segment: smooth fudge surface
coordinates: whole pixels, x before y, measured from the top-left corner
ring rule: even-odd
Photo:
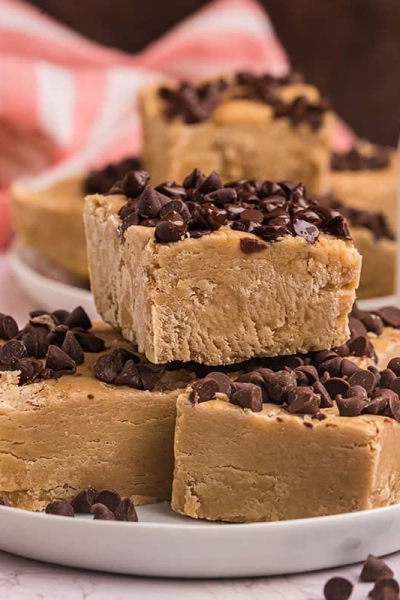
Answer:
[[[12,506],[34,510],[42,509],[49,502],[59,499],[71,500],[76,493],[90,486],[99,489],[112,489],[124,496],[131,496],[137,505],[170,499],[173,464],[173,437],[178,391],[184,389],[195,375],[184,369],[165,372],[152,391],[105,383],[93,376],[94,364],[100,356],[107,355],[115,348],[123,348],[137,355],[137,349],[122,339],[119,333],[99,321],[91,331],[106,342],[106,350],[100,353],[85,353],[85,361],[73,375],[66,374],[56,379],[44,379],[18,386],[19,371],[9,371],[6,366],[0,364],[0,491],[9,501]]]
[[[160,181],[173,179],[179,181],[193,168],[198,167],[205,171],[217,170],[226,181],[244,178],[303,181],[313,193],[325,193],[329,188],[330,143],[333,127],[333,114],[327,108],[317,88],[300,81],[295,75],[276,79],[269,75],[231,74],[225,77],[196,84],[181,83],[171,80],[162,83],[145,86],[140,95],[140,108],[144,133],[143,164],[155,180]]]
[[[359,278],[361,259],[351,240],[320,232],[316,241],[307,241],[304,237],[284,234],[269,242],[250,232],[234,229],[228,221],[216,230],[203,232],[187,232],[176,242],[160,243],[156,238],[159,226],[159,219],[147,219],[147,225],[124,225],[137,215],[133,213],[121,219],[130,203],[124,195],[107,195],[95,195],[86,197],[85,218],[92,290],[98,311],[106,322],[120,328],[124,337],[137,343],[139,348],[151,362],[162,363],[176,360],[187,361],[192,360],[212,365],[235,363],[254,357],[305,352],[341,345],[348,338],[347,317],[353,303]],[[139,202],[148,191],[148,186],[134,202]],[[160,219],[164,225],[168,217]]]

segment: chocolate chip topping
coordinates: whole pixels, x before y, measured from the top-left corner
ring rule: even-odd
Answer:
[[[117,519],[116,518],[114,514],[108,507],[103,504],[99,503],[96,503],[91,506],[90,512],[94,515],[94,520],[109,520],[113,521]]]
[[[138,364],[140,360],[136,355],[127,351],[123,348],[115,348],[111,353],[102,356],[98,358],[93,367],[93,371],[96,378],[105,383],[121,386],[128,386],[136,389],[152,391],[164,373],[164,367],[156,365],[151,366]]]
[[[84,180],[83,185],[84,194],[102,194],[107,192],[117,181],[122,179],[126,174],[129,171],[140,169],[140,161],[138,158],[130,157],[116,163],[111,163],[99,169],[90,171]]]
[[[377,148],[375,154],[364,154],[356,147],[354,147],[345,153],[333,153],[331,159],[331,168],[335,171],[351,171],[374,170],[384,169],[389,165],[390,159],[390,153],[384,148]]]
[[[310,243],[315,243],[321,233],[329,234],[346,240],[351,239],[344,217],[336,210],[320,205],[317,200],[309,198],[303,185],[286,182],[273,183],[269,181],[259,182],[252,180],[242,180],[229,183],[224,187],[219,175],[213,171],[207,178],[196,169],[184,179],[182,186],[170,181],[155,188],[148,184],[134,200],[130,199],[123,205],[118,213],[121,221],[118,231],[122,241],[128,228],[138,225],[155,228],[155,240],[159,243],[177,242],[189,237],[198,238],[218,230],[223,226],[228,226],[235,230],[252,234],[257,237],[244,237],[239,240],[240,248],[244,254],[259,252],[267,246],[264,242],[277,242],[287,235],[301,237]],[[133,177],[136,173],[127,174]]]
[[[230,398],[231,403],[251,410],[253,412],[261,412],[263,401],[261,388],[252,383],[237,383],[232,385],[233,392]]]
[[[80,492],[75,496],[71,502],[71,506],[72,506],[76,514],[90,514],[91,510],[90,510],[96,499],[98,492],[93,488],[89,487],[84,490]]]
[[[45,366],[45,368],[50,369],[55,372],[59,372],[61,374],[72,374],[76,372],[76,364],[73,359],[60,348],[54,345],[50,345],[48,349]]]
[[[19,332],[18,326],[14,318],[9,315],[5,315],[0,313],[0,339],[6,340],[10,340],[18,335],[18,330]]]
[[[323,590],[325,599],[328,600],[348,600],[352,593],[353,589],[353,585],[350,581],[345,578],[341,577],[334,577],[329,579],[325,585]]]
[[[117,521],[137,522],[138,518],[134,504],[131,498],[127,497],[122,499],[115,509],[114,514]]]
[[[382,577],[387,577],[391,578],[394,574],[391,568],[383,561],[379,558],[371,554],[369,554],[366,559],[363,566],[360,576],[360,581],[375,582]]]
[[[50,514],[68,517],[74,517],[75,515],[73,507],[67,502],[63,500],[59,500],[50,503],[46,506],[45,510],[46,514]]]
[[[102,490],[97,493],[95,500],[95,502],[106,506],[110,511],[114,512],[116,508],[121,502],[121,496],[117,492],[109,490]]]
[[[187,124],[195,124],[207,120],[218,103],[227,99],[232,100],[241,100],[245,99],[270,105],[273,109],[275,118],[287,117],[292,123],[295,126],[302,122],[306,122],[314,131],[321,127],[326,112],[330,107],[324,98],[317,103],[313,103],[303,96],[299,96],[289,103],[283,102],[280,98],[280,92],[284,86],[304,81],[300,74],[294,73],[278,78],[269,74],[257,75],[247,72],[238,72],[230,82],[220,78],[198,85],[184,81],[178,87],[168,87],[164,86],[159,89],[159,96],[164,106],[164,113],[167,119],[181,118]]]
[[[318,200],[321,204],[339,212],[352,227],[362,227],[371,231],[376,241],[384,238],[391,240],[396,240],[396,235],[390,226],[384,213],[370,211],[363,209],[359,209],[353,208],[345,204],[334,196],[330,195],[322,197],[318,197]]]

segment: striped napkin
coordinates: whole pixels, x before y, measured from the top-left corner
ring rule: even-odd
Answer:
[[[7,212],[7,185],[18,176],[42,172],[51,166],[55,176],[68,174],[140,151],[140,124],[135,105],[138,90],[145,83],[167,75],[184,78],[218,74],[233,69],[247,69],[270,72],[275,75],[282,75],[290,69],[287,57],[264,10],[254,0],[216,0],[177,26],[145,50],[135,55],[99,45],[66,28],[31,6],[19,0],[0,0],[0,246],[5,244],[10,235],[10,222]],[[347,145],[348,131],[343,127],[338,132],[338,145]]]

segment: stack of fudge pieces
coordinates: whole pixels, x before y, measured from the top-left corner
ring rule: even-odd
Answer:
[[[168,500],[174,510],[190,517],[221,521],[246,522],[309,517],[372,508],[400,502],[400,310],[391,307],[368,313],[353,306],[362,262],[352,238],[367,231],[372,245],[391,235],[386,221],[329,195],[330,149],[333,115],[317,91],[294,76],[278,79],[241,74],[197,86],[171,83],[142,91],[145,143],[143,162],[149,172],[135,168],[111,183],[109,191],[86,196],[84,213],[91,284],[97,308],[105,322],[91,323],[82,309],[33,312],[22,329],[10,315],[0,315],[0,495],[10,505],[39,511],[57,499],[69,502],[87,490],[111,490],[140,504]]]

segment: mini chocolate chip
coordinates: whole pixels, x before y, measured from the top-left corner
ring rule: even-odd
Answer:
[[[297,367],[295,370],[296,375],[299,373],[303,373],[306,377],[309,384],[312,384],[318,381],[319,379],[318,371],[317,370],[314,366],[310,365],[305,365],[303,366]]]
[[[148,185],[141,194],[138,202],[136,208],[137,213],[142,217],[155,218],[158,216],[162,206],[170,202],[170,198],[156,191],[152,186]]]
[[[124,362],[119,355],[114,355],[110,354],[99,357],[93,366],[93,371],[96,378],[105,383],[112,384],[117,377],[121,372],[124,366]]]
[[[96,520],[109,520],[113,521],[116,520],[114,513],[106,506],[104,504],[100,503],[96,503],[91,506],[90,511],[94,516],[95,521]]]
[[[66,334],[69,329],[67,326],[62,324],[63,325],[58,325],[54,330],[48,334],[47,339],[48,345],[55,345],[61,347],[64,340]],[[25,341],[25,345],[27,345],[26,343]]]
[[[110,363],[111,365],[111,370],[106,372],[106,376],[110,375],[108,383],[112,383],[118,386],[127,386],[132,388],[141,390],[144,389],[143,386],[142,380],[139,373],[138,368],[133,360],[128,360],[123,366],[121,371],[115,378],[111,380],[116,371],[114,365],[117,363],[113,363],[104,361],[106,365],[108,365],[107,369],[110,369]],[[110,356],[110,360],[114,357]],[[104,377],[101,381],[105,381]]]
[[[114,513],[117,521],[122,521],[137,522],[138,518],[134,504],[131,498],[127,497],[122,499],[115,509]]]
[[[127,197],[131,198],[135,198],[140,195],[148,184],[150,179],[149,175],[146,171],[142,170],[131,170],[123,177],[122,182],[122,188],[123,192]]]
[[[388,368],[381,371],[380,372],[380,387],[385,388],[391,388],[391,385],[396,378],[396,374],[390,369]]]
[[[0,314],[0,339],[6,340],[10,340],[18,335],[19,329],[17,323],[13,317],[8,315]]]
[[[342,378],[336,377],[332,377],[326,381],[324,385],[329,394],[331,398],[335,399],[339,395],[344,395],[348,390],[350,386],[348,382]]]
[[[286,401],[288,394],[293,388],[297,387],[297,379],[294,371],[289,371],[283,370],[275,373],[267,374],[264,378],[266,391],[267,393],[269,402],[277,404],[281,404]]]
[[[391,383],[390,388],[392,390],[397,394],[399,395],[400,393],[400,377],[396,377]]]
[[[239,218],[240,220],[245,221],[249,221],[257,223],[262,223],[264,218],[264,216],[262,212],[256,209],[245,209],[240,213]]]
[[[368,393],[372,391],[376,385],[375,378],[372,372],[367,370],[361,370],[354,373],[349,377],[348,382],[350,386],[359,385],[365,389]]]
[[[394,419],[398,422],[400,422],[400,401],[398,396],[392,396],[388,398],[388,404],[385,410],[384,414]]]
[[[368,399],[361,396],[356,396],[349,398],[344,398],[339,395],[336,399],[336,401],[340,416],[345,416],[349,417],[358,416],[362,413],[363,409],[367,406],[369,402]]]
[[[56,321],[58,325],[63,324],[65,323],[68,318],[69,314],[70,314],[69,311],[63,309],[59,309],[54,311],[51,313],[52,316]]]
[[[400,376],[400,357],[396,357],[391,359],[387,366],[387,369],[390,369],[396,376]]]
[[[228,376],[220,372],[211,372],[206,375],[205,379],[213,379],[217,383],[218,387],[218,393],[226,394],[229,398],[232,390],[232,385],[231,381]]]
[[[47,514],[51,514],[56,515],[68,517],[74,517],[75,515],[73,507],[67,502],[63,500],[59,500],[50,503],[46,506],[45,511]]]
[[[205,180],[205,177],[198,168],[195,168],[190,174],[185,177],[182,184],[185,189],[189,189],[196,188],[200,187],[201,183]]]
[[[77,306],[68,316],[64,324],[72,329],[76,327],[81,328],[86,330],[91,329],[92,325],[91,321],[82,306]]]
[[[160,217],[162,218],[172,213],[177,213],[181,215],[186,221],[190,218],[190,212],[185,202],[179,199],[175,199],[162,206],[160,210]]]
[[[360,367],[358,367],[355,363],[345,358],[342,360],[341,367],[341,376],[344,377],[346,376],[349,377],[353,374],[359,371],[360,371]]]
[[[118,358],[119,362],[120,360],[121,367],[129,360],[133,360],[136,364],[140,363],[140,358],[135,354],[122,347],[117,347],[112,350],[111,355]]]
[[[381,317],[385,325],[395,328],[400,328],[400,309],[395,307],[391,306],[389,307],[385,307],[380,309],[375,312]]]
[[[11,506],[8,500],[5,496],[0,496],[0,506],[4,506],[9,507]]]
[[[379,335],[383,332],[384,326],[382,318],[378,315],[373,313],[367,313],[362,319],[362,321],[368,331]]]
[[[266,366],[276,372],[288,368],[293,370],[298,367],[303,365],[304,361],[298,356],[294,355],[285,355],[281,356],[278,356],[265,359]]]
[[[370,591],[369,595],[372,600],[398,600],[399,596],[399,584],[394,578],[390,577],[380,577],[376,582],[374,588]]]
[[[155,237],[158,242],[163,243],[169,243],[181,240],[186,236],[187,229],[187,225],[182,215],[176,212],[169,213],[158,222],[155,229]]]
[[[138,368],[139,374],[143,385],[143,389],[148,391],[152,391],[156,386],[159,381],[165,372],[165,368],[161,366],[157,367],[150,367],[147,365],[140,365],[136,368]]]
[[[95,353],[101,352],[105,350],[105,344],[104,340],[100,337],[95,335],[88,332],[84,332],[73,329],[72,331],[76,339],[84,352]]]
[[[363,414],[382,414],[388,406],[388,398],[384,396],[377,396],[369,402],[365,408],[362,411]]]
[[[201,194],[207,195],[216,190],[223,188],[223,184],[221,179],[219,175],[214,171],[201,183],[201,184],[198,190]]]
[[[365,388],[359,385],[354,385],[350,387],[349,387],[347,391],[345,392],[344,397],[346,398],[350,398],[356,396],[365,397],[363,398],[368,398],[368,394]]]
[[[117,492],[109,490],[102,490],[97,493],[95,500],[95,503],[99,503],[105,505],[110,511],[114,512],[116,508],[121,501],[121,496]]]
[[[293,389],[289,392],[287,400],[289,412],[295,414],[316,414],[319,410],[320,402],[320,398],[313,390],[313,388],[303,387],[298,387]]]
[[[326,600],[348,600],[352,593],[353,589],[353,585],[350,581],[345,578],[341,577],[333,577],[327,581],[324,587],[324,596]]]
[[[348,345],[347,343],[335,348],[335,352],[341,357],[345,357],[349,356],[350,352],[350,350]]]
[[[316,363],[318,367],[323,363],[331,359],[338,358],[338,356],[336,352],[332,350],[322,350],[316,352],[312,354],[312,358],[315,363]],[[339,370],[338,373],[340,372]]]
[[[70,374],[76,373],[76,364],[73,359],[60,348],[54,345],[50,345],[47,352],[45,367],[51,369],[56,372]]]
[[[20,371],[19,380],[19,385],[24,385],[24,384],[33,382],[40,373],[42,369],[42,362],[37,359],[29,357],[24,357],[12,364],[13,371],[14,370]]]
[[[319,228],[315,225],[311,223],[301,219],[294,217],[292,223],[293,229],[296,235],[303,238],[306,242],[313,243],[318,239],[320,232]]]
[[[92,506],[95,501],[98,491],[93,488],[89,487],[79,493],[72,499],[71,504],[76,514],[90,514],[90,510]]]
[[[240,247],[241,251],[245,254],[249,254],[262,251],[267,247],[264,243],[255,238],[240,238]]]
[[[235,385],[234,390],[230,400],[232,404],[240,406],[243,408],[247,408],[254,412],[258,412],[262,411],[263,401],[261,388],[251,383],[244,383],[240,384],[240,388],[235,390]]]
[[[49,338],[54,335],[52,331],[50,334],[48,328],[34,326],[27,324],[19,335],[20,340],[25,345],[28,355],[29,355],[35,358],[41,358],[46,355],[49,344]]]
[[[325,387],[321,382],[322,381],[316,381],[313,385],[314,392],[320,395],[320,408],[328,408],[333,406],[333,403],[329,394]]]
[[[76,338],[74,334],[70,331],[68,331],[62,344],[61,349],[63,351],[74,361],[76,365],[80,365],[84,363],[84,354],[81,347]]]
[[[11,365],[26,355],[27,353],[25,345],[19,340],[12,339],[12,340],[7,341],[4,345],[0,347],[0,363],[7,365]]]
[[[190,401],[194,403],[199,403],[211,400],[215,398],[215,394],[218,393],[218,383],[211,378],[209,379],[202,379],[195,382],[192,386],[192,391],[190,395]]]
[[[237,198],[237,193],[235,189],[231,188],[222,188],[214,191],[206,195],[203,199],[207,202],[211,202],[218,206],[222,207],[226,204],[234,204]]]
[[[325,372],[329,373],[331,377],[339,377],[341,372],[341,366],[343,359],[337,356],[334,357],[327,360],[323,361],[323,363],[319,365],[318,369],[319,373]]]

